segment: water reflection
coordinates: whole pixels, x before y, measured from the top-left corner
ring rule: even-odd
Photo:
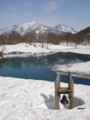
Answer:
[[[85,55],[73,53],[55,53],[53,54],[48,55],[44,56],[43,57],[43,53],[42,56],[38,56],[34,55],[36,56],[32,55],[27,57],[18,57],[12,58],[0,59],[0,68],[4,67],[4,65],[6,66],[10,66],[16,69],[20,69],[24,63],[26,66],[31,66],[42,65],[57,64],[72,63],[83,62],[90,61],[90,55]]]
[[[36,55],[32,55],[27,57],[17,57],[0,59],[0,76],[7,76],[19,78],[32,79],[46,80],[50,81],[54,81],[56,76],[56,73],[48,69],[46,66],[52,64],[61,64],[82,62],[90,61],[90,56],[88,55],[84,55],[72,53],[53,53],[55,54],[43,55],[43,54],[40,56]],[[86,84],[90,85],[90,80],[85,78],[84,80],[75,78],[76,83]],[[65,79],[61,79],[64,81],[62,82],[66,82],[65,76],[62,77]],[[86,81],[88,80],[89,82]],[[81,82],[84,81],[83,83]]]

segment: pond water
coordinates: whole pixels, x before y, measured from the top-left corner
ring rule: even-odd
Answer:
[[[51,64],[59,64],[74,63],[90,61],[90,55],[84,55],[73,53],[57,53],[46,55],[45,56],[42,52],[42,55],[32,55],[25,57],[26,56],[22,57],[18,57],[8,58],[0,59],[0,76],[16,77],[17,78],[31,79],[53,81],[55,81],[56,75],[57,74],[53,71],[49,69],[48,68],[47,66]],[[90,79],[77,77],[73,77],[75,83],[80,84],[90,85]],[[63,82],[67,82],[67,76],[65,75],[61,75],[61,78]]]

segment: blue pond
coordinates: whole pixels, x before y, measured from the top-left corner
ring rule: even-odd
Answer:
[[[10,77],[23,78],[28,80],[29,79],[43,80],[50,81],[55,81],[56,75],[57,74],[53,71],[49,69],[48,68],[47,66],[51,64],[57,64],[55,63],[59,64],[74,63],[90,61],[90,56],[88,55],[84,55],[73,53],[56,53],[48,55],[45,55],[44,57],[43,52],[41,56],[33,55],[25,57],[21,57],[7,58],[0,59],[0,76],[6,76]],[[77,77],[73,77],[75,83],[78,84],[90,85],[90,79]],[[63,82],[67,82],[67,75],[61,75],[61,79]]]

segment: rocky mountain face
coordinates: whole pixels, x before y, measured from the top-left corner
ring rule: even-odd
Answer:
[[[52,28],[52,27],[44,25],[40,23],[33,21],[34,22],[27,23],[20,25],[13,25],[13,26],[2,29],[0,29],[0,36],[2,34],[6,34],[10,33],[14,31],[20,34],[20,35],[24,35],[28,33],[32,33],[33,32],[37,34],[42,33],[52,33],[56,34],[71,33],[75,33],[76,31],[72,28],[68,26],[60,24]]]

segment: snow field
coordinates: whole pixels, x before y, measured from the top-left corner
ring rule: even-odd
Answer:
[[[63,119],[61,120],[78,120],[76,119],[83,120],[90,120],[90,98],[90,87],[88,86],[79,85],[75,85],[75,91],[74,89],[75,96],[74,101],[75,99],[74,105],[74,109],[70,110],[69,110],[66,105],[65,109],[62,104],[62,109],[60,110],[55,110],[54,99],[55,101],[54,94],[54,84],[55,83],[51,82],[36,80],[30,80],[21,79],[6,77],[0,77],[0,120],[57,120]],[[66,84],[64,83],[60,83],[64,86],[66,86]]]
[[[67,45],[63,43],[64,44],[57,45],[42,43],[44,44],[38,43],[31,43],[33,44],[25,43],[19,43],[21,44],[10,45],[0,46],[0,52],[3,48],[4,50],[3,49],[4,54],[7,54],[13,52],[21,52],[26,53],[24,52],[28,53],[32,52],[30,53],[37,53],[46,52],[44,53],[49,52],[71,52],[85,54],[90,54],[90,46],[80,46],[74,47],[74,45],[67,46]],[[43,48],[42,46],[43,44]]]
[[[80,85],[76,85],[75,83],[74,90],[74,101],[75,99],[74,105],[74,109],[70,110],[68,109],[68,105],[64,107],[61,103],[61,110],[55,110],[55,104],[54,99],[55,101],[54,92],[54,83],[41,80],[43,81],[38,80],[22,79],[6,77],[0,77],[0,120],[90,120],[90,86]],[[52,52],[74,52],[84,54],[90,54],[90,48],[89,46],[83,47],[84,46],[79,46],[76,48],[68,46],[67,47],[64,45],[55,45],[49,44],[47,49],[47,44],[43,44],[44,46],[42,49],[41,44],[37,43],[36,46],[24,43],[20,43],[22,44],[10,45],[6,45],[4,51],[5,54],[13,52],[27,52],[32,54],[33,53],[39,53],[43,52],[47,53]],[[85,62],[87,63],[81,63],[65,66],[55,66],[54,65],[55,69],[62,70],[72,70],[73,72],[84,73],[90,74],[90,62]],[[66,86],[68,84],[62,83],[62,86]],[[4,47],[2,46],[0,49],[1,49]]]

